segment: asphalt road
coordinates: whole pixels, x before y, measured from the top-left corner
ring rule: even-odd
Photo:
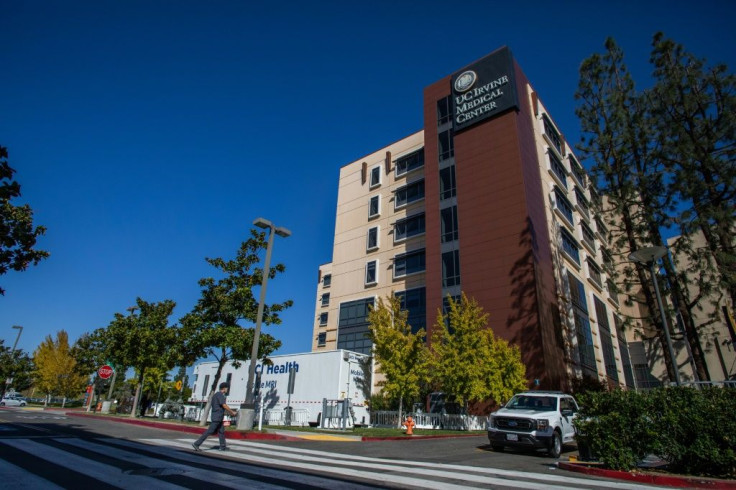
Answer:
[[[194,453],[190,445],[197,437],[193,434],[121,423],[102,418],[68,416],[61,412],[0,409],[0,476],[0,488],[170,488],[440,488],[444,489],[477,488],[645,488],[638,485],[575,474],[557,469],[556,460],[539,453],[508,451],[501,453],[492,452],[484,436],[470,437],[361,442],[300,440],[296,441],[255,441],[229,440],[231,451],[221,452],[214,449],[218,445],[215,436],[203,445],[204,453]],[[561,459],[565,460],[576,449],[571,445]]]

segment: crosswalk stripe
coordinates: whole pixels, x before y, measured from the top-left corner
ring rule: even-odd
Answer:
[[[0,458],[0,474],[2,474],[2,481],[1,486],[7,488],[28,488],[50,490],[55,490],[63,488],[12,464]]]
[[[318,471],[330,473],[336,472],[335,465],[348,466],[358,464],[360,468],[388,471],[405,474],[465,481],[469,483],[486,485],[490,484],[507,485],[511,484],[518,488],[539,488],[539,482],[546,483],[545,488],[556,489],[567,489],[572,485],[586,488],[591,485],[591,480],[587,479],[550,474],[523,472],[509,470],[427,462],[405,461],[398,461],[384,459],[315,450],[277,446],[254,442],[230,441],[231,446],[254,452],[255,456],[244,457],[232,455],[241,459],[278,465],[278,459],[261,457],[263,455],[271,455],[298,461],[323,463],[330,460],[330,467],[318,466]],[[623,482],[615,482],[600,480],[595,482],[596,487],[619,489],[642,489],[654,487]],[[147,441],[165,445],[174,445],[184,448],[189,446],[189,440],[179,439],[180,443],[162,439],[145,439]],[[369,479],[376,480],[378,475],[386,476],[384,473],[369,473]],[[549,483],[558,483],[564,486],[555,487]],[[293,463],[283,463],[282,466],[293,466]]]
[[[128,488],[139,485],[146,488],[165,489],[176,489],[180,487],[156,480],[136,475],[124,474],[119,469],[109,465],[99,463],[95,461],[31,440],[14,439],[10,440],[4,439],[2,443],[12,447],[19,451],[30,453],[36,458],[62,465],[68,468],[78,468],[83,473],[80,477],[80,484],[85,477],[107,482],[112,485]]]
[[[451,470],[515,478],[521,478],[566,484],[572,484],[584,486],[589,485],[591,480],[581,478],[539,473],[524,472],[509,470],[442,463],[411,461],[402,461],[398,464],[392,460],[381,459],[343,453],[334,453],[316,450],[294,448],[286,446],[277,446],[254,442],[230,441],[231,445],[260,448],[259,452],[271,451],[271,454],[277,454],[283,456],[285,452],[304,454],[320,457],[328,457],[332,459],[341,459],[359,462],[369,462],[394,463],[402,466],[427,467],[435,469]],[[656,487],[611,481],[597,481],[596,486],[615,489],[648,488],[658,488]]]

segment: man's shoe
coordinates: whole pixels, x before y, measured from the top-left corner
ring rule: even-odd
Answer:
[[[228,447],[219,447],[221,448],[217,448],[221,451],[228,451],[231,449]]]
[[[196,444],[192,443],[192,448],[193,448],[195,452],[200,452],[201,450]]]

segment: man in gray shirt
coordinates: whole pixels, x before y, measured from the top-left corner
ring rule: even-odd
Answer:
[[[236,412],[231,409],[226,403],[226,393],[229,388],[229,384],[224,382],[219,385],[220,390],[213,395],[211,407],[211,423],[208,429],[191,445],[195,451],[201,451],[199,446],[205,441],[207,437],[217,432],[219,439],[219,450],[223,451],[227,450],[225,435],[225,427],[223,421],[225,412],[228,412],[231,416],[235,416]]]

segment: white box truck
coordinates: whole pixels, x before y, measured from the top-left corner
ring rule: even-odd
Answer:
[[[256,379],[260,386],[255,386],[256,396],[256,421],[261,415],[261,406],[264,425],[289,425],[343,428],[370,424],[367,400],[370,396],[371,388],[370,382],[371,360],[367,355],[344,350],[270,356],[270,363],[257,362],[256,367]],[[236,409],[244,402],[250,361],[243,361],[237,370],[230,361],[224,366],[218,383],[227,382],[231,385],[226,401],[231,408]],[[194,369],[194,385],[190,402],[197,403],[206,402],[218,365],[215,361],[199,363]],[[293,392],[288,394],[289,377],[292,369],[294,373]]]

